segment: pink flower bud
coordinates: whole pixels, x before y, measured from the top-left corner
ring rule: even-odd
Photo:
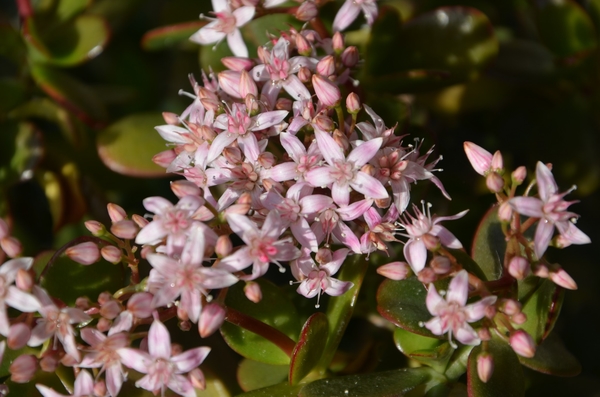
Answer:
[[[249,72],[244,69],[241,73],[239,91],[242,99],[248,97],[246,96],[251,95],[254,97],[258,97],[258,89],[256,84],[254,80],[250,76]]]
[[[318,115],[314,117],[313,121],[316,126],[323,131],[327,132],[332,131],[335,127],[335,125],[332,119],[325,114],[321,113],[318,114]]]
[[[520,256],[515,256],[510,260],[508,268],[509,274],[517,280],[521,280],[528,276],[530,272],[530,266],[528,261],[524,258]]]
[[[491,340],[491,334],[488,328],[481,328],[477,330],[477,331],[479,338],[483,341],[487,341]]]
[[[500,151],[499,150],[494,153],[494,154],[492,158],[491,165],[491,169],[494,170],[501,170],[504,168],[503,165],[503,159]]]
[[[515,324],[519,325],[524,324],[527,320],[527,316],[522,311],[511,316],[511,321]]]
[[[145,218],[137,214],[133,214],[132,217],[133,222],[140,228],[142,228],[149,224],[150,222]]]
[[[500,303],[500,310],[510,316],[511,316],[520,312],[521,312],[521,305],[518,301],[511,299],[503,299]]]
[[[200,390],[204,390],[206,386],[205,378],[203,372],[198,368],[194,368],[193,370],[189,372],[188,377],[194,388]]]
[[[106,332],[110,329],[112,325],[112,321],[104,317],[100,317],[98,321],[96,327],[100,332]]]
[[[12,236],[8,236],[0,239],[0,247],[10,258],[14,258],[18,256],[22,253],[22,246],[19,240]]]
[[[377,268],[377,273],[387,278],[394,280],[401,280],[406,279],[410,271],[410,266],[405,262],[396,261],[398,262],[392,262]]]
[[[316,72],[322,76],[327,77],[332,76],[335,72],[335,60],[333,56],[332,55],[328,55],[324,57],[317,63],[316,68]]]
[[[333,254],[330,248],[319,248],[315,257],[315,259],[320,265],[324,265],[333,261]]]
[[[524,166],[520,166],[514,171],[513,172],[511,176],[513,181],[516,185],[518,185],[522,184],[525,179],[527,174],[527,170]]]
[[[127,215],[125,211],[122,207],[118,205],[113,203],[109,203],[107,206],[108,213],[110,218],[113,223],[120,221],[127,218]]]
[[[477,372],[480,379],[483,383],[487,383],[491,377],[493,373],[494,367],[494,363],[493,358],[491,354],[487,352],[481,352],[477,357]]]
[[[316,74],[312,76],[312,81],[315,92],[319,100],[324,106],[329,107],[333,107],[338,105],[341,99],[341,94],[339,88],[333,83],[328,79],[322,76]]]
[[[522,330],[516,330],[510,337],[509,341],[511,346],[515,352],[523,357],[530,358],[534,357],[536,349],[536,346],[534,342],[532,337],[526,332]]]
[[[440,238],[436,236],[426,233],[421,238],[427,250],[432,251],[436,251],[441,247]]]
[[[215,247],[215,251],[217,254],[219,258],[221,258],[225,257],[231,253],[233,246],[232,248],[232,243],[229,237],[225,235],[222,235],[218,237],[217,242]]]
[[[533,274],[538,277],[543,278],[548,278],[549,276],[549,270],[547,266],[541,263],[538,263],[534,265],[533,270]]]
[[[332,45],[333,49],[336,54],[340,54],[344,50],[345,46],[343,35],[338,31],[333,35],[332,40]]]
[[[37,367],[37,358],[33,355],[26,354],[18,357],[13,361],[9,368],[9,372],[11,373],[11,381],[18,383],[25,383],[31,380],[35,374]]]
[[[423,283],[426,284],[432,283],[436,281],[437,280],[437,276],[433,270],[433,269],[429,268],[425,267],[427,268],[422,269],[417,275],[418,280]]]
[[[147,292],[139,292],[130,297],[127,303],[127,308],[134,316],[138,318],[143,319],[147,318],[151,316],[154,309],[151,304],[153,297],[153,295]]]
[[[571,290],[577,290],[577,284],[567,272],[563,269],[559,269],[556,271],[551,271],[549,274],[549,278],[556,284],[564,288]]]
[[[86,297],[78,297],[75,302],[75,307],[77,308],[85,311],[89,309],[91,305],[91,301]]]
[[[512,217],[512,208],[507,200],[499,206],[498,211],[498,217],[501,222],[510,222]]]
[[[341,56],[341,58],[343,65],[349,68],[353,67],[358,63],[359,59],[359,55],[357,47],[353,46],[348,46],[343,52]]]
[[[197,185],[189,181],[185,180],[172,181],[170,185],[171,189],[176,196],[180,198],[190,195],[195,196],[200,196],[201,192]]]
[[[347,111],[351,114],[356,114],[360,111],[361,107],[361,104],[359,96],[356,93],[352,92],[347,96],[346,101],[346,107]],[[336,32],[336,34],[338,33],[340,32]]]
[[[141,258],[145,259],[147,258],[147,254],[156,252],[155,251],[154,248],[150,246],[143,246],[140,252]]]
[[[260,63],[265,64],[269,64],[270,60],[270,54],[266,48],[262,46],[259,46],[257,49],[257,55],[260,61]]]
[[[259,156],[257,160],[257,161],[264,169],[268,169],[275,165],[276,161],[276,160],[273,154],[269,152],[262,152]]]
[[[487,151],[479,146],[471,142],[464,142],[464,149],[469,161],[474,169],[477,173],[483,176],[490,169],[492,161],[492,154]]]
[[[100,251],[100,252],[103,258],[107,261],[113,264],[117,264],[121,261],[122,257],[122,253],[120,249],[114,246],[111,245],[103,247]]]
[[[90,220],[90,221],[83,222],[87,230],[91,232],[94,236],[101,236],[105,233],[105,229],[104,225],[99,222],[94,220]]]
[[[335,142],[345,151],[349,150],[350,146],[350,143],[348,138],[345,133],[336,128],[333,132],[332,136]]]
[[[172,149],[171,149],[160,152],[152,157],[152,161],[156,164],[164,168],[168,168],[169,165],[176,159],[177,155]]]
[[[60,363],[65,366],[70,367],[71,367],[75,366],[79,364],[76,358],[68,354],[66,354],[60,359]]]
[[[50,373],[51,372],[55,372],[59,364],[59,361],[57,356],[53,354],[51,355],[46,355],[42,357],[39,363],[42,371]]]
[[[306,0],[299,6],[296,12],[295,17],[299,20],[305,22],[309,21],[314,18],[318,15],[318,9],[313,1]]]
[[[131,220],[123,220],[113,224],[111,227],[111,232],[116,236],[120,238],[127,239],[135,239],[136,236],[140,228]]]
[[[106,396],[107,394],[107,389],[106,384],[104,380],[101,379],[94,383],[93,390],[95,396]]]
[[[226,93],[232,97],[240,99],[244,97],[240,94],[240,85],[241,73],[236,71],[230,70],[226,70],[218,73],[218,79],[220,88]]]
[[[297,33],[296,38],[296,47],[297,49],[299,54],[305,56],[310,56],[312,52],[312,48],[310,44],[306,38],[302,35]]]
[[[91,242],[86,242],[67,248],[64,253],[71,259],[76,262],[84,265],[88,265],[92,264],[96,262],[100,259],[100,251],[98,247],[95,243]]]
[[[115,300],[111,300],[102,305],[102,306],[100,310],[100,315],[105,318],[112,320],[116,318],[120,313],[122,309],[121,305]]]
[[[179,117],[177,114],[170,112],[163,112],[162,114],[163,118],[167,124],[171,125],[175,125],[179,124]]]
[[[226,311],[220,304],[212,302],[205,306],[202,310],[198,324],[200,336],[203,338],[207,337],[211,335],[220,328],[224,321],[226,313]]]
[[[311,71],[307,68],[303,66],[301,66],[298,72],[298,77],[302,83],[307,83],[312,80],[311,79],[312,75]]]
[[[261,302],[262,298],[262,294],[261,289],[258,283],[252,281],[248,281],[250,282],[247,282],[244,288],[244,292],[247,298],[251,301],[255,303]]]
[[[284,110],[291,111],[292,109],[293,101],[288,98],[278,98],[274,108],[277,110]]]
[[[7,223],[1,218],[0,219],[0,239],[1,239],[9,235],[10,235],[10,230]]]
[[[34,284],[34,279],[35,275],[32,275],[31,270],[26,270],[21,268],[17,272],[15,281],[15,285],[22,291],[31,291]]]
[[[239,57],[235,57],[225,57],[221,59],[221,61],[225,67],[231,70],[236,71],[240,71],[244,70],[248,71],[252,69],[255,63],[252,59]]]
[[[31,336],[31,329],[27,324],[23,323],[16,323],[10,326],[7,342],[8,347],[13,350],[17,350],[22,348],[26,345],[29,340]]]
[[[504,179],[498,173],[494,172],[489,172],[486,178],[486,185],[490,191],[494,193],[498,193],[501,192],[504,186]]]
[[[446,256],[436,255],[430,262],[430,266],[435,273],[441,275],[447,274],[451,271],[452,265],[450,260]]]

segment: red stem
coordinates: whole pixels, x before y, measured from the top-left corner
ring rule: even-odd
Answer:
[[[33,10],[31,5],[30,0],[16,0],[18,10],[21,17],[23,19],[29,18],[33,14]]]

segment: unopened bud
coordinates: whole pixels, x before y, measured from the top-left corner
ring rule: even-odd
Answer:
[[[244,292],[247,298],[251,301],[255,303],[261,302],[262,298],[262,292],[259,284],[255,282],[251,281],[250,281],[248,282],[247,282],[244,288]]]
[[[346,101],[346,108],[349,114],[356,114],[360,111],[361,107],[361,104],[359,96],[356,93],[352,92],[347,96]]]
[[[110,329],[112,325],[112,321],[104,317],[100,317],[98,321],[96,327],[98,331],[102,332],[106,332]]]
[[[427,250],[432,251],[436,251],[441,247],[440,238],[431,234],[427,233],[421,237],[421,238]]]
[[[15,284],[20,290],[30,292],[34,284],[34,277],[31,270],[27,270],[20,268],[17,272],[15,280]]]
[[[225,318],[226,311],[219,303],[212,302],[205,306],[202,310],[198,324],[200,337],[204,338],[211,335],[220,328],[223,323]]]
[[[127,308],[134,316],[138,318],[143,319],[147,318],[151,316],[154,309],[151,304],[153,299],[153,295],[147,292],[139,292],[130,297],[127,303]]]
[[[85,265],[89,265],[99,261],[100,257],[100,251],[98,247],[95,243],[91,242],[84,242],[68,248],[65,250],[65,254],[72,260],[78,263]]]
[[[318,15],[318,9],[315,3],[312,1],[307,0],[302,3],[298,8],[296,12],[295,17],[300,21],[307,22],[314,18]]]
[[[0,218],[0,239],[1,239],[10,235],[10,230],[8,226],[8,225],[4,219]]]
[[[333,256],[332,251],[328,248],[319,248],[318,250],[315,258],[318,263],[322,265],[332,262]]]
[[[494,193],[497,193],[501,192],[504,186],[504,180],[502,176],[495,172],[490,172],[486,177],[486,185],[490,191]]]
[[[337,106],[340,102],[341,98],[341,94],[339,88],[332,82],[328,79],[324,77],[317,74],[313,74],[312,79],[313,87],[317,96],[319,100],[324,106],[328,107],[332,107]]]
[[[113,264],[117,264],[121,261],[122,257],[122,253],[120,249],[114,246],[110,245],[103,247],[100,251],[101,254],[104,259],[109,262]]]
[[[89,298],[85,297],[78,297],[75,302],[75,307],[84,311],[88,310],[91,306],[91,302]]]
[[[275,109],[278,110],[284,110],[291,111],[292,109],[293,102],[288,98],[278,98],[275,105]]]
[[[497,150],[492,157],[491,165],[491,169],[494,170],[501,170],[504,168],[503,165],[503,159],[500,151],[498,150]]]
[[[130,220],[123,220],[113,224],[111,227],[111,232],[116,236],[120,238],[127,239],[135,239],[136,236],[139,230],[139,228],[134,221]]]
[[[510,260],[508,268],[509,274],[517,280],[521,280],[528,276],[530,272],[530,266],[528,261],[523,257],[519,256],[515,256]]]
[[[94,396],[106,396],[107,394],[107,389],[106,384],[104,380],[101,379],[94,383],[93,390]]]
[[[122,207],[118,205],[113,203],[109,203],[107,206],[108,213],[110,218],[113,223],[123,220],[127,218],[127,215],[125,211]]]
[[[511,175],[514,185],[518,185],[522,184],[525,179],[527,175],[527,171],[525,167],[524,166],[520,166],[516,170],[515,169]]]
[[[181,320],[179,324],[180,328],[180,329],[185,330],[181,328],[182,323],[188,322],[189,320],[189,314],[186,309],[182,306],[177,306],[177,317]],[[184,325],[183,327],[185,328],[186,326]],[[189,327],[187,327],[188,329],[189,331]]]
[[[274,156],[271,152],[262,152],[258,157],[257,161],[264,169],[268,169],[275,165],[276,161],[275,157]]]
[[[150,253],[154,253],[155,251],[153,247],[146,245],[144,246],[143,246],[140,252],[140,255],[142,259],[146,259],[148,254]]]
[[[493,319],[495,316],[497,312],[496,306],[494,305],[490,305],[486,306],[484,311],[484,315],[486,318]]]
[[[511,316],[511,321],[515,324],[519,325],[524,324],[527,320],[527,316],[522,311]]]
[[[523,357],[530,358],[534,357],[536,349],[536,346],[534,342],[532,337],[525,331],[521,330],[517,330],[512,334],[510,336],[509,342],[511,346],[515,352]]]
[[[405,262],[396,261],[398,262],[392,262],[377,268],[377,273],[387,278],[394,280],[401,280],[406,279],[410,271],[409,265]]]
[[[194,388],[200,390],[204,390],[206,386],[205,378],[203,372],[198,368],[194,368],[193,370],[189,372],[188,377]]]
[[[451,271],[452,265],[450,260],[446,256],[436,255],[430,262],[430,266],[435,273],[441,275],[447,274]]]
[[[521,312],[521,305],[518,301],[511,299],[503,299],[500,303],[500,310],[510,316],[514,315],[520,312]]]
[[[92,235],[96,236],[100,236],[104,234],[105,233],[105,229],[104,225],[99,222],[94,220],[92,220],[84,222],[86,229],[92,233]]]
[[[336,31],[332,38],[332,46],[335,53],[339,55],[344,50],[345,46],[343,35],[338,31]]]
[[[341,58],[343,65],[349,68],[353,67],[358,63],[359,59],[359,55],[357,47],[353,46],[348,46],[342,53]]]
[[[174,194],[179,198],[181,198],[189,195],[196,196],[200,196],[201,192],[197,185],[187,180],[179,180],[171,182],[170,187]]]
[[[311,71],[307,68],[303,66],[301,66],[297,74],[298,77],[302,83],[307,83],[311,81],[312,75]]]
[[[119,315],[122,310],[121,305],[115,300],[111,300],[102,305],[100,312],[101,316],[110,320],[114,319]]]
[[[167,124],[171,125],[175,125],[179,124],[179,117],[177,114],[170,112],[163,112],[162,114],[163,118]]]
[[[320,130],[328,132],[333,130],[335,127],[335,125],[333,121],[330,117],[325,114],[321,113],[318,114],[318,115],[314,117],[313,121],[314,123]]]
[[[493,155],[486,150],[479,146],[471,142],[466,141],[468,142],[464,142],[464,149],[467,156],[471,165],[477,173],[483,176],[490,169]]]
[[[223,258],[227,256],[232,252],[232,247],[233,249],[232,243],[229,237],[225,235],[222,235],[218,237],[217,242],[215,247],[215,251],[217,255],[219,258]]]
[[[23,249],[22,245],[18,239],[12,236],[8,236],[0,239],[0,248],[5,252],[8,257],[13,258],[17,257],[21,254]]]
[[[328,55],[324,57],[317,63],[316,68],[316,72],[322,76],[328,77],[334,74],[335,72],[335,60],[333,56],[332,55]]]
[[[500,205],[498,209],[498,219],[502,222],[510,222],[511,220],[513,211],[508,201],[506,201],[501,204]]]
[[[259,102],[256,98],[256,96],[251,94],[247,94],[244,98],[244,103],[245,103],[248,114],[252,117],[257,115],[260,113],[260,109]]]
[[[548,278],[550,272],[548,268],[545,264],[539,263],[538,263],[534,265],[533,270],[533,274],[538,277],[543,278]]]
[[[225,57],[220,59],[225,67],[231,70],[236,71],[240,71],[244,70],[249,71],[253,68],[254,64],[253,60],[249,58],[235,57]]]
[[[176,159],[177,155],[174,150],[171,149],[160,152],[152,157],[152,161],[159,166],[164,168],[168,168],[171,163]]]
[[[493,358],[491,354],[487,352],[481,352],[477,357],[477,371],[479,378],[483,383],[487,383],[491,377],[493,373],[494,369],[494,363]]]
[[[423,283],[426,284],[432,283],[436,281],[437,280],[437,276],[433,270],[433,269],[429,268],[425,267],[427,268],[422,269],[417,275],[418,280]]]
[[[305,56],[310,56],[312,52],[312,48],[310,44],[306,38],[302,35],[297,33],[296,38],[296,47],[299,54]]]
[[[491,340],[491,334],[488,328],[481,328],[477,330],[478,337],[483,341],[487,341]]]
[[[559,269],[556,271],[551,271],[549,274],[549,278],[556,284],[564,288],[571,290],[577,290],[577,284],[569,274],[563,269]]]
[[[242,99],[247,97],[249,95],[253,96],[255,99],[258,95],[258,88],[255,82],[251,77],[247,70],[241,71],[240,82],[239,92]]]
[[[21,349],[26,345],[29,340],[31,336],[31,329],[27,324],[23,323],[16,323],[10,326],[9,332],[7,340],[7,345],[10,349],[15,350]]]
[[[35,356],[30,354],[26,354],[17,357],[12,363],[9,368],[9,372],[11,373],[11,380],[16,383],[25,383],[31,380],[35,374],[37,367],[37,360]]]
[[[48,373],[55,372],[59,364],[59,360],[57,356],[53,354],[51,355],[46,355],[42,357],[39,363],[41,370]]]
[[[335,142],[341,147],[343,151],[347,151],[350,147],[350,143],[348,137],[343,132],[336,128],[333,132],[332,136]]]
[[[142,228],[146,226],[150,223],[147,219],[137,214],[133,214],[132,217],[132,221],[140,228]]]

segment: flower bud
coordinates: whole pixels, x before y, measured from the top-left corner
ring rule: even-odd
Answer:
[[[260,109],[259,102],[254,95],[250,94],[247,94],[244,98],[244,103],[245,103],[248,114],[252,117],[257,115],[260,113]]]
[[[223,258],[229,255],[232,251],[232,243],[229,237],[230,236],[222,235],[218,237],[217,242],[215,247],[215,251],[217,255],[219,258]]]
[[[98,247],[95,243],[91,242],[84,242],[68,248],[65,250],[65,254],[72,260],[78,263],[85,265],[89,265],[99,261],[100,257],[100,251]]]
[[[1,217],[0,220],[0,239],[1,239],[10,235],[10,230],[7,223]]]
[[[487,383],[491,377],[493,373],[494,367],[494,363],[493,358],[491,354],[487,352],[481,352],[477,357],[477,371],[479,378],[483,383]]]
[[[12,236],[8,236],[0,239],[0,245],[1,249],[5,252],[8,257],[13,258],[19,256],[22,252],[22,245],[18,239]]]
[[[549,274],[549,278],[556,284],[564,288],[571,290],[577,290],[577,284],[567,272],[563,269],[559,269],[556,271],[551,271]]]
[[[98,331],[102,332],[106,332],[110,329],[112,325],[112,321],[104,317],[100,317],[98,321],[96,327]]]
[[[356,93],[352,92],[347,96],[346,101],[346,108],[348,112],[349,113],[354,115],[358,113],[359,112],[361,108],[361,104],[359,96]]]
[[[319,248],[315,257],[315,259],[320,265],[324,265],[331,262],[333,258],[333,256],[332,251],[328,248]]]
[[[311,79],[312,75],[311,71],[307,68],[303,66],[300,66],[299,70],[297,75],[301,82],[303,83],[307,83],[312,80]]]
[[[481,328],[477,330],[478,337],[483,341],[487,341],[491,340],[491,334],[488,328]]]
[[[318,9],[313,1],[306,0],[299,6],[296,12],[295,17],[300,21],[307,22],[314,18],[318,15]]]
[[[511,175],[512,180],[515,185],[521,185],[525,179],[527,174],[527,169],[523,166],[519,166]]]
[[[359,55],[357,47],[353,46],[348,46],[343,52],[341,56],[341,58],[343,65],[349,68],[353,67],[358,63],[359,59]]]
[[[490,172],[486,177],[486,185],[490,191],[494,193],[497,193],[501,192],[504,186],[504,180],[502,176],[495,172]]]
[[[436,255],[430,262],[430,266],[433,271],[437,274],[442,275],[447,274],[451,271],[452,265],[450,260],[446,256]]]
[[[410,266],[405,262],[396,261],[398,262],[392,262],[385,265],[381,266],[376,269],[377,273],[383,276],[392,280],[401,280],[406,279],[410,271]]]
[[[316,72],[321,75],[327,77],[333,75],[335,72],[335,60],[333,56],[332,55],[328,55],[324,57],[317,63],[316,68]]]
[[[511,316],[511,321],[515,324],[519,325],[524,324],[527,320],[527,316],[522,311]]]
[[[75,302],[75,307],[84,311],[88,310],[91,306],[91,301],[86,297],[78,297]]]
[[[306,38],[302,35],[297,33],[296,38],[296,47],[299,54],[303,56],[310,56],[312,53],[312,48],[310,44]]]
[[[140,228],[131,220],[123,220],[118,222],[117,222],[111,226],[111,232],[116,236],[120,238],[127,239],[135,239],[136,236]]]
[[[541,263],[538,263],[534,265],[533,272],[534,275],[541,278],[548,278],[549,276],[549,270],[547,266]]]
[[[292,109],[293,101],[288,98],[278,98],[274,108],[277,110],[284,110],[291,111]]]
[[[241,73],[236,71],[230,70],[226,70],[218,73],[218,79],[220,88],[226,93],[232,97],[242,99],[243,97],[240,92],[241,78]]]
[[[15,284],[20,290],[30,292],[34,284],[34,280],[35,276],[32,272],[32,270],[26,270],[21,268],[17,272],[15,280]]]
[[[92,220],[84,222],[85,228],[93,234],[91,235],[97,236],[101,236],[105,233],[105,229],[104,225],[99,222],[94,220]]]
[[[436,251],[441,247],[440,238],[436,236],[426,233],[421,238],[427,250],[432,251]]]
[[[25,383],[31,380],[35,374],[37,367],[37,360],[35,356],[30,354],[26,354],[17,357],[12,363],[9,368],[9,372],[11,373],[11,380],[16,383]]]
[[[121,261],[122,255],[122,253],[120,249],[114,246],[110,245],[103,247],[100,251],[101,254],[104,259],[109,262],[113,264],[117,264]]]
[[[168,168],[171,163],[176,159],[177,155],[172,149],[171,149],[160,152],[152,157],[152,161],[159,166],[164,168]]]
[[[427,267],[423,269],[422,269],[417,275],[418,280],[423,283],[426,284],[432,283],[436,281],[437,280],[437,276],[433,270],[433,269]]]
[[[501,170],[504,168],[503,165],[503,159],[500,151],[498,149],[494,154],[492,158],[491,165],[491,169],[494,170]]]
[[[26,345],[29,340],[31,336],[31,329],[27,324],[23,323],[16,323],[10,326],[7,342],[8,347],[13,350],[17,350],[22,348]]]
[[[506,201],[501,204],[500,205],[498,209],[498,217],[501,222],[510,222],[512,217],[512,209],[508,201]]]
[[[59,360],[57,356],[58,355],[52,354],[50,355],[44,355],[41,359],[39,363],[40,367],[42,371],[50,373],[51,372],[55,372],[59,364]]]
[[[241,73],[239,91],[242,99],[248,97],[246,96],[251,95],[254,97],[258,97],[258,90],[257,86],[255,82],[251,77],[248,71],[244,70]]]
[[[226,313],[226,311],[220,304],[213,302],[203,307],[198,324],[200,337],[204,338],[211,335],[220,328],[224,321]]]
[[[177,114],[170,112],[163,112],[162,114],[163,118],[167,124],[172,125],[178,125],[179,123],[179,117]]]
[[[201,192],[197,185],[187,180],[179,180],[171,182],[170,187],[174,194],[179,198],[181,198],[189,195],[196,196],[200,196]]]
[[[125,211],[122,207],[118,205],[113,203],[109,203],[107,206],[108,213],[110,218],[113,223],[120,221],[127,218],[127,215]]]
[[[127,303],[127,308],[134,316],[138,318],[143,319],[147,318],[151,316],[154,309],[151,304],[153,299],[153,295],[147,292],[140,292],[136,293],[130,297]]]
[[[314,117],[313,121],[316,126],[323,131],[327,132],[332,131],[335,127],[335,125],[333,121],[330,117],[323,113],[319,113],[318,115]]]
[[[106,384],[104,380],[101,379],[94,383],[93,390],[94,396],[106,396],[107,394],[107,389]]]
[[[201,368],[194,368],[193,370],[188,373],[188,377],[194,388],[200,390],[204,390],[206,386],[205,378],[203,372],[199,369]]]
[[[231,56],[227,57],[221,58],[221,61],[225,67],[231,70],[240,72],[243,70],[249,71],[253,68],[254,64],[253,60],[249,58],[235,57]]]
[[[332,38],[332,46],[335,53],[339,55],[341,53],[342,53],[345,47],[344,39],[342,34],[338,31],[336,31]]]
[[[511,346],[515,352],[523,357],[530,358],[534,357],[536,349],[536,346],[531,336],[526,332],[522,330],[516,330],[510,337],[509,342]]]
[[[530,272],[530,266],[528,260],[520,256],[515,256],[509,261],[508,271],[511,276],[518,280],[521,280],[528,276]]]
[[[103,304],[100,310],[100,315],[105,318],[112,320],[116,318],[120,313],[122,310],[121,305],[115,300],[112,299]]]
[[[255,303],[261,302],[262,298],[262,294],[261,289],[258,283],[252,281],[248,281],[250,282],[247,282],[244,288],[244,292],[247,298],[251,301]]]
[[[500,303],[500,310],[510,316],[514,315],[521,312],[521,305],[518,301],[511,299],[503,299]]]
[[[315,92],[319,100],[324,106],[329,107],[333,107],[338,105],[341,99],[341,94],[339,88],[333,83],[328,79],[322,76],[316,74],[312,76],[312,81]]]
[[[464,149],[467,156],[471,165],[477,173],[483,176],[490,169],[492,161],[492,154],[486,150],[475,144],[467,141],[468,142],[464,142]]]

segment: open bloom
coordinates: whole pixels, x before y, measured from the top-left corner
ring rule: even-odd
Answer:
[[[341,31],[347,28],[358,16],[361,10],[363,12],[368,24],[372,25],[378,14],[377,4],[375,0],[346,0],[336,15],[333,24],[333,31]]]
[[[9,336],[10,323],[7,314],[7,306],[17,309],[23,312],[34,312],[39,310],[41,306],[38,300],[32,295],[21,290],[13,284],[17,276],[18,269],[28,270],[33,265],[33,258],[18,258],[7,261],[0,267],[0,335]]]
[[[434,317],[425,324],[425,327],[429,329],[434,335],[442,335],[448,332],[449,341],[454,336],[460,342],[467,345],[478,345],[481,341],[476,331],[468,324],[479,320],[483,318],[487,307],[495,303],[498,297],[494,296],[488,296],[473,304],[466,305],[468,294],[468,274],[466,270],[462,270],[451,280],[445,299],[440,296],[433,284],[430,284],[426,300],[426,304],[429,311]]]
[[[46,386],[40,384],[36,384],[36,387],[39,391],[44,397],[65,397],[69,396],[74,397],[87,397],[96,396],[94,389],[94,382],[92,377],[87,370],[82,370],[77,377],[74,383],[74,390],[72,395],[65,395],[58,393],[52,389]]]
[[[545,252],[553,235],[555,226],[560,234],[560,241],[562,247],[572,244],[586,244],[591,242],[590,238],[573,224],[572,219],[576,219],[578,215],[567,210],[568,207],[577,201],[566,201],[562,198],[576,188],[574,187],[563,193],[558,193],[558,187],[550,170],[542,162],[538,162],[536,168],[536,178],[538,186],[538,190],[540,198],[530,197],[515,197],[509,201],[512,208],[519,213],[531,217],[540,218],[536,230],[534,240],[534,252],[539,259]]]

